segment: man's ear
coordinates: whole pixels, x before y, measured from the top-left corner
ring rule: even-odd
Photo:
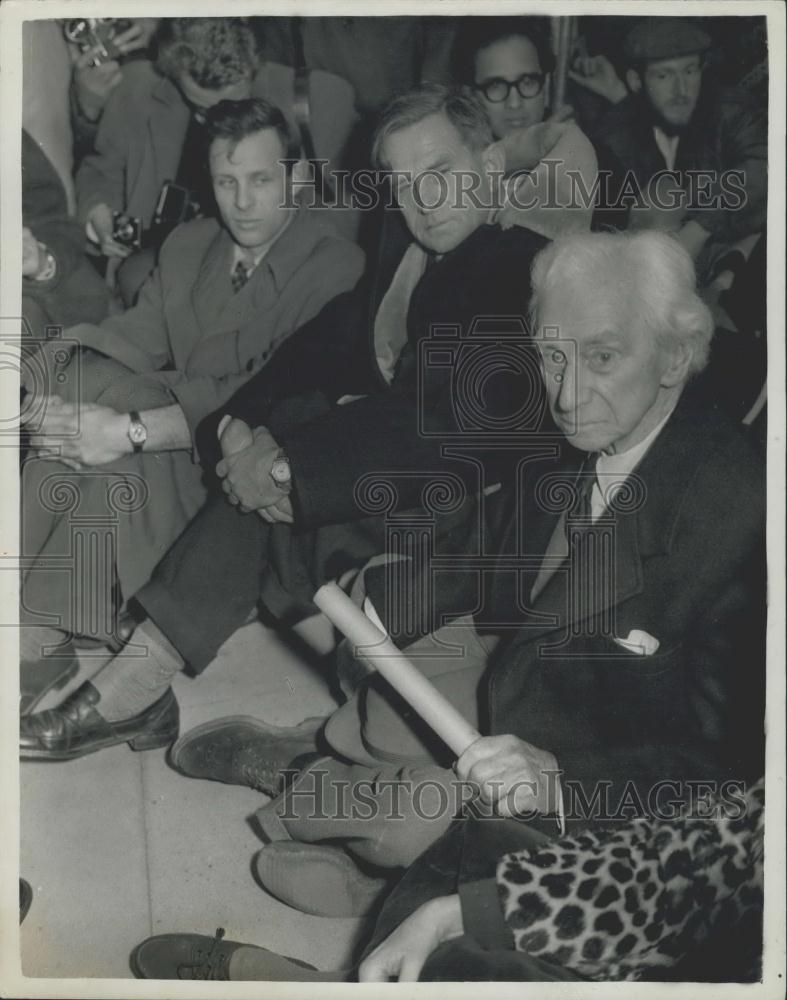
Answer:
[[[688,379],[690,366],[693,359],[693,350],[684,340],[676,340],[665,353],[665,367],[659,383],[666,388],[672,388],[681,384]]]
[[[632,93],[639,93],[642,88],[642,81],[640,73],[630,67],[626,72],[626,82],[629,89]]]

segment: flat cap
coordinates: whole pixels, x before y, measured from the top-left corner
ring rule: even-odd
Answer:
[[[688,18],[666,17],[652,17],[641,20],[629,33],[624,42],[624,54],[628,60],[634,62],[649,60],[674,58],[707,51],[711,46],[711,39],[705,32]]]

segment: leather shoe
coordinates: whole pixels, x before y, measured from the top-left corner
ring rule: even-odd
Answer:
[[[167,934],[154,936],[145,940],[132,951],[130,958],[131,969],[137,978],[168,980],[230,980],[229,963],[232,955],[239,947],[246,947],[240,942],[223,940],[224,928],[218,928],[214,938],[195,934]],[[312,966],[295,959],[289,959],[255,946],[260,961],[254,977],[268,981],[317,981],[323,976]],[[307,970],[315,974],[305,976]]]
[[[110,650],[116,655],[121,652],[140,623],[140,620],[128,611],[125,611],[117,616],[116,620],[114,633],[107,645]]]
[[[170,688],[156,702],[135,716],[114,722],[107,721],[96,708],[100,701],[100,693],[91,683],[87,681],[57,708],[23,717],[20,721],[20,755],[22,759],[63,760],[77,758],[107,747],[126,742],[136,751],[168,746],[178,736],[179,720],[179,707]]]
[[[263,848],[255,858],[255,868],[260,883],[274,897],[303,913],[328,917],[349,917],[365,915],[375,910],[386,896],[385,889],[391,885],[391,877],[377,877],[365,874],[355,862],[340,848],[289,841],[276,841]]]
[[[269,795],[277,795],[281,790],[287,771],[297,767],[299,758],[307,754],[317,754],[317,734],[325,722],[324,718],[312,717],[294,727],[276,727],[247,716],[231,716],[212,721],[196,727],[182,736],[172,747],[169,760],[172,767],[187,776],[247,786]]]
[[[79,664],[72,646],[65,646],[59,656],[44,656],[33,662],[21,661],[20,666],[20,715],[28,715],[50,690],[63,688],[78,672]]]

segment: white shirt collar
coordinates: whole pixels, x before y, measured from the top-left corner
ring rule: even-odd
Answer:
[[[611,500],[615,492],[642,460],[660,433],[674,411],[674,405],[664,417],[642,441],[623,452],[612,454],[599,454],[596,466],[596,480],[591,495],[591,515],[594,522],[608,506],[604,499]]]
[[[665,160],[667,170],[673,170],[676,162],[678,146],[680,136],[677,134],[669,136],[658,126],[653,126],[653,132],[655,141]]]

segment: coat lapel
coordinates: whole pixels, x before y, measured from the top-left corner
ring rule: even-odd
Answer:
[[[192,287],[191,298],[196,320],[205,335],[224,332],[221,326],[227,306],[233,295],[231,276],[232,241],[224,229],[219,228],[201,262],[197,278]]]
[[[568,635],[582,623],[597,619],[592,628],[614,636],[614,608],[643,590],[643,559],[670,549],[674,525],[685,494],[690,490],[696,466],[698,436],[712,449],[713,416],[706,406],[698,406],[698,393],[691,389],[685,391],[670,419],[634,473],[644,489],[642,502],[630,510],[617,509],[599,519],[591,529],[568,535],[574,540],[571,554],[547,582],[532,604],[531,615],[523,627],[522,640],[526,642],[556,630]],[[545,552],[551,532],[557,527],[558,514],[541,512],[532,518],[532,526],[525,524],[526,552]],[[573,482],[577,470],[571,465],[560,480],[567,486]]]

